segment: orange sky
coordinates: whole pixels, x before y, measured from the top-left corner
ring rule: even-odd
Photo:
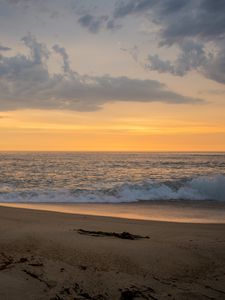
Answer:
[[[225,83],[223,65],[220,61],[223,57],[225,41],[224,30],[212,27],[221,24],[208,23],[209,27],[199,25],[205,24],[201,17],[214,14],[219,15],[221,10],[217,7],[201,6],[192,1],[185,3],[185,11],[182,5],[177,6],[176,14],[183,20],[183,13],[188,26],[183,28],[183,36],[165,36],[165,34],[177,32],[173,11],[164,6],[167,2],[160,0],[146,8],[147,14],[139,6],[133,7],[132,0],[120,1],[77,1],[72,8],[71,1],[31,1],[29,5],[24,5],[25,1],[7,1],[0,3],[1,18],[0,27],[0,151],[120,151],[225,151]],[[197,23],[195,27],[196,37],[188,32],[190,25],[188,21],[195,22],[195,17]],[[225,18],[223,14],[218,20]],[[157,62],[152,66],[152,60]],[[163,15],[166,10],[168,15]]]
[[[164,104],[134,104],[130,105],[119,103],[121,104],[106,105],[101,111],[85,113],[83,112],[30,110],[2,113],[2,117],[0,120],[0,150],[5,151],[9,150],[16,151],[85,151],[225,151],[225,122],[223,116],[223,111],[207,105],[190,107],[167,105],[166,109]],[[216,118],[212,118],[216,110]],[[124,116],[124,111],[128,112]]]

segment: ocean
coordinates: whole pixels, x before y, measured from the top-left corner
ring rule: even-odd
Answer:
[[[225,201],[225,153],[177,153],[164,153],[102,152],[8,152],[0,152],[0,202],[57,203],[115,203],[165,200],[170,201],[177,200]]]

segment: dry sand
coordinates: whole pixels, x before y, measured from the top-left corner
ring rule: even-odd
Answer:
[[[54,299],[58,300],[73,299],[119,299],[123,300],[138,299],[225,299],[225,224],[192,224],[138,220],[70,214],[5,207],[0,207],[0,300],[31,300]],[[110,232],[125,232],[150,237],[150,239],[127,240],[116,237],[80,235],[77,231],[79,229]]]

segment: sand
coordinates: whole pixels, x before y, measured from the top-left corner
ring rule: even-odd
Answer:
[[[130,203],[0,203],[1,206],[14,207],[33,209],[68,213],[79,214],[125,218],[129,219],[150,220],[179,222],[190,223],[225,223],[225,201],[203,201],[205,202],[195,200],[195,201],[182,200],[172,201],[160,200],[152,201],[146,201]]]
[[[75,299],[176,299],[225,299],[225,224],[198,224],[137,220],[97,216],[81,215],[7,207],[0,207],[0,299],[8,300]],[[78,229],[109,232],[128,232],[135,235],[148,236],[151,238],[132,240],[122,239],[116,236],[92,236],[78,233]]]

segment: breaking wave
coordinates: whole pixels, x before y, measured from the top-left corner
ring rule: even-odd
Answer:
[[[92,190],[85,190],[77,189],[73,190],[59,189],[39,190],[37,189],[17,191],[13,190],[13,188],[9,186],[0,186],[0,202],[42,202],[80,203],[111,203],[132,202],[158,200],[208,200],[225,201],[225,175],[215,175],[217,176],[205,177],[198,177],[188,181],[172,181],[161,183],[151,181],[147,181],[140,183],[124,183],[120,185],[117,185],[110,189]]]

